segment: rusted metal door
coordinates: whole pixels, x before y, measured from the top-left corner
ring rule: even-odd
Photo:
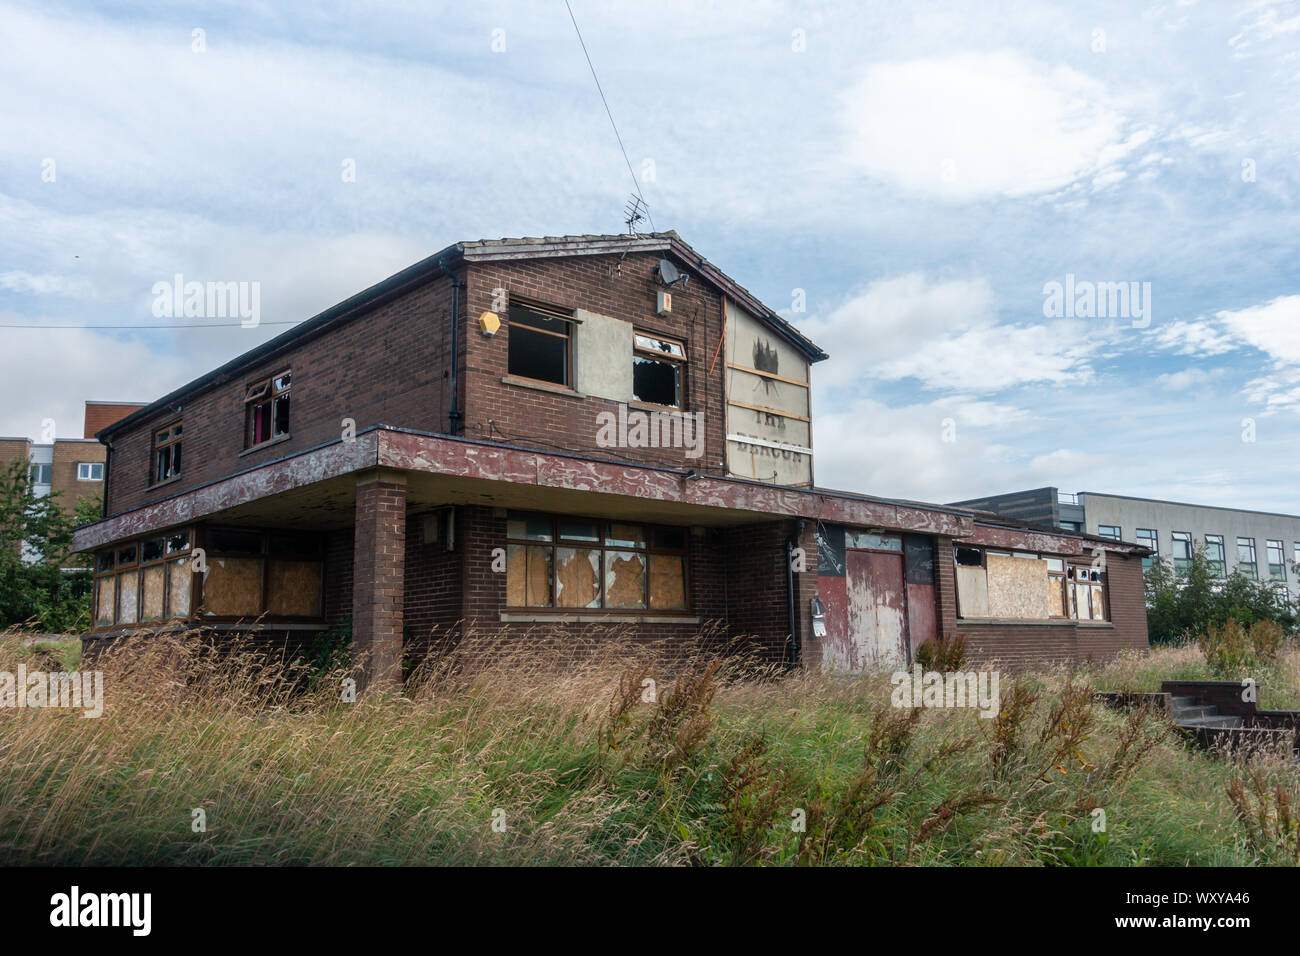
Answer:
[[[850,644],[850,669],[857,671],[873,668],[906,667],[908,634],[903,555],[897,552],[849,549],[846,556],[847,572],[848,636]]]

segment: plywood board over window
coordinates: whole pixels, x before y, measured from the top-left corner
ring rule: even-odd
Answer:
[[[215,557],[208,561],[209,574],[204,583],[204,611],[209,615],[256,616],[262,611],[262,560],[257,558]]]
[[[320,614],[321,594],[321,566],[319,562],[271,559],[268,570],[268,611],[273,614],[296,616],[316,616]]]
[[[1047,620],[1051,612],[1047,561],[1032,558],[987,554],[988,616],[996,618]]]
[[[956,569],[959,608],[962,618],[989,617],[989,599],[986,573],[984,567],[959,565]]]

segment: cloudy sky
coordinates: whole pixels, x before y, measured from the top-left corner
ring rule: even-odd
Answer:
[[[1300,358],[1300,4],[1259,2],[862,3],[572,3],[657,229],[671,228],[831,353],[814,371],[818,484],[873,493],[945,501],[1044,485],[1299,512]],[[83,400],[150,400],[354,292],[458,239],[617,231],[632,183],[562,1],[388,4],[382,13],[356,4],[114,4],[109,7],[0,1],[0,435],[38,435],[49,417],[63,436],[80,434]],[[261,327],[178,329],[152,314],[153,285],[180,273],[188,279],[261,282]],[[1045,288],[1123,282],[1137,297],[1057,308]],[[171,329],[91,329],[54,327],[168,325]]]

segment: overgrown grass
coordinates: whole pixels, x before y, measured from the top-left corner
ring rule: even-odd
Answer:
[[[900,710],[891,706],[888,674],[849,678],[778,672],[704,659],[668,670],[653,647],[620,644],[578,667],[514,655],[483,671],[460,671],[451,660],[424,667],[399,695],[363,695],[355,704],[340,701],[341,671],[321,681],[242,649],[214,656],[193,638],[142,638],[103,661],[107,702],[102,719],[49,710],[0,710],[0,862],[67,864],[596,864],[1243,865],[1294,862],[1289,806],[1300,798],[1300,780],[1289,754],[1256,757],[1249,765],[1189,748],[1157,712],[1115,712],[1091,701],[1091,689],[1154,689],[1160,678],[1199,676],[1196,648],[1164,649],[1094,668],[1001,677],[1001,714],[985,720],[974,710]],[[33,652],[7,634],[0,637],[0,672]],[[1292,682],[1277,696],[1298,695],[1296,651],[1283,652],[1277,672]]]

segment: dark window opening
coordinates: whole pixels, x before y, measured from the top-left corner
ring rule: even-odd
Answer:
[[[683,402],[683,376],[685,361],[685,349],[682,343],[669,339],[637,333],[634,338],[633,375],[633,395],[636,400],[681,409]]]
[[[956,564],[960,566],[983,566],[983,558],[982,553],[979,549],[959,547],[955,549]]]
[[[509,315],[508,374],[560,385],[571,386],[571,343],[572,321],[558,312],[550,312],[534,307],[512,303]]]
[[[154,483],[159,483],[178,476],[181,471],[181,442],[182,426],[178,423],[155,433],[153,479]]]
[[[249,386],[246,393],[245,434],[245,448],[251,448],[289,434],[289,422],[291,373],[285,370],[277,375]]]

